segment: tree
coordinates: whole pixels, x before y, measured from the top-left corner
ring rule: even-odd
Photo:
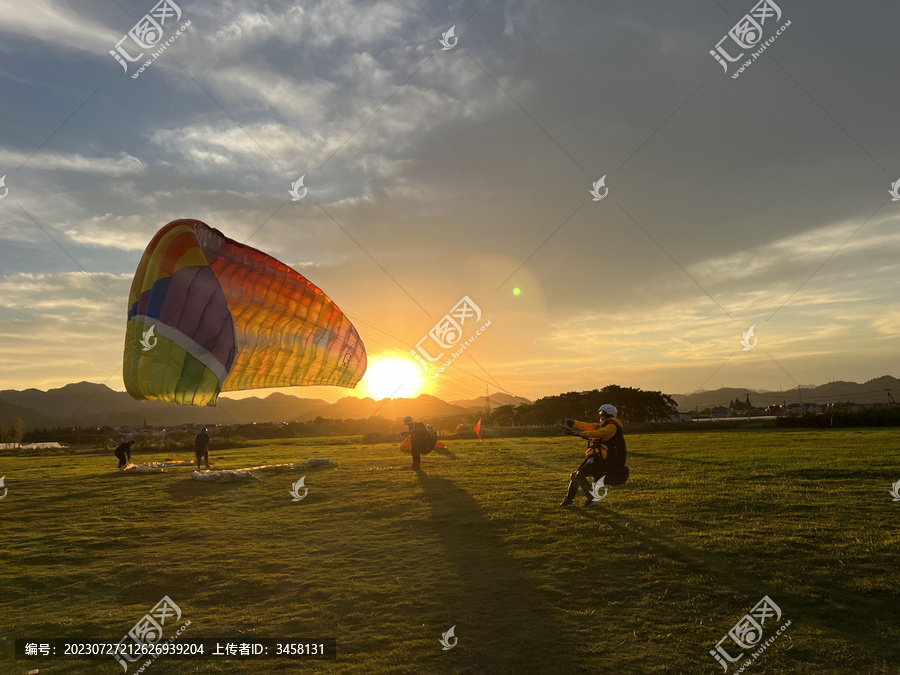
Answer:
[[[582,392],[572,392],[538,399],[531,405],[520,405],[514,409],[515,423],[519,425],[536,424],[552,425],[571,417],[593,421],[597,419],[599,406],[605,403],[612,403],[618,408],[618,417],[624,421],[641,422],[665,420],[677,412],[677,404],[671,397],[660,392],[621,387],[617,385],[609,385],[600,390],[596,389]]]
[[[635,388],[626,388],[615,385],[609,385],[600,391],[605,402],[613,403],[617,407],[619,412],[618,416],[622,421],[637,422],[663,421],[679,411],[677,403],[669,396],[658,391],[645,391]]]
[[[21,443],[24,437],[25,433],[25,425],[24,421],[20,418],[16,418],[13,432],[14,434],[14,441],[17,443]]]
[[[513,426],[515,419],[515,407],[510,404],[497,407],[490,416],[492,425],[500,427],[509,427]]]

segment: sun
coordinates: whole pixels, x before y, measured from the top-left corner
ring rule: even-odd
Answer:
[[[360,384],[375,399],[406,397],[414,397],[419,395],[424,386],[421,369],[410,359],[405,359],[397,357],[373,357]]]

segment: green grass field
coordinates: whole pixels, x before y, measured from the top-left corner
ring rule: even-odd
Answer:
[[[772,431],[629,435],[630,481],[592,509],[556,509],[572,472],[582,456],[583,442],[571,438],[455,441],[425,457],[418,476],[395,445],[364,446],[306,439],[209,452],[214,468],[233,468],[327,456],[341,466],[306,470],[307,498],[293,503],[288,489],[304,472],[281,474],[250,483],[206,484],[190,480],[188,468],[159,475],[119,475],[111,455],[0,456],[9,494],[0,503],[0,632],[8,648],[14,637],[120,639],[165,594],[178,604],[192,624],[183,637],[223,637],[237,643],[255,638],[337,638],[337,661],[237,661],[157,659],[145,673],[722,673],[709,650],[766,594],[792,623],[744,673],[900,673],[900,502],[892,502],[888,490],[900,477],[896,430]],[[102,661],[0,662],[1,673],[122,673],[112,657]],[[455,624],[457,647],[442,651],[439,637]],[[167,458],[142,452],[137,462]],[[775,624],[766,624],[764,639],[774,634]]]

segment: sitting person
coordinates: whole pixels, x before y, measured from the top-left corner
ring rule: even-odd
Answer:
[[[560,508],[567,508],[573,506],[573,500],[580,486],[587,497],[584,506],[589,507],[597,503],[591,491],[591,483],[587,480],[588,476],[594,481],[606,476],[605,485],[620,485],[627,481],[629,472],[626,462],[626,445],[621,423],[618,419],[616,406],[605,404],[599,408],[599,423],[580,422],[572,419],[566,420],[567,426],[571,428],[570,433],[589,440],[585,459],[570,476],[570,482],[565,498],[560,504]]]

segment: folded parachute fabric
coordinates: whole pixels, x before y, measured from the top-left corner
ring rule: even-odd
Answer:
[[[326,459],[312,458],[307,460],[286,464],[265,465],[238,469],[230,469],[214,471],[212,470],[192,471],[191,479],[206,482],[231,482],[247,480],[257,480],[261,476],[321,466],[337,466],[337,463]]]
[[[255,480],[256,478],[247,470],[223,470],[219,471],[205,470],[192,471],[191,479],[206,482],[232,482],[244,480]]]
[[[154,462],[149,464],[152,466],[170,467],[187,466],[192,466],[196,465],[196,461],[163,461],[165,462],[158,463]]]
[[[162,473],[168,470],[164,468],[156,463],[151,464],[142,464],[144,465],[129,464],[119,468],[117,472],[124,473]]]

